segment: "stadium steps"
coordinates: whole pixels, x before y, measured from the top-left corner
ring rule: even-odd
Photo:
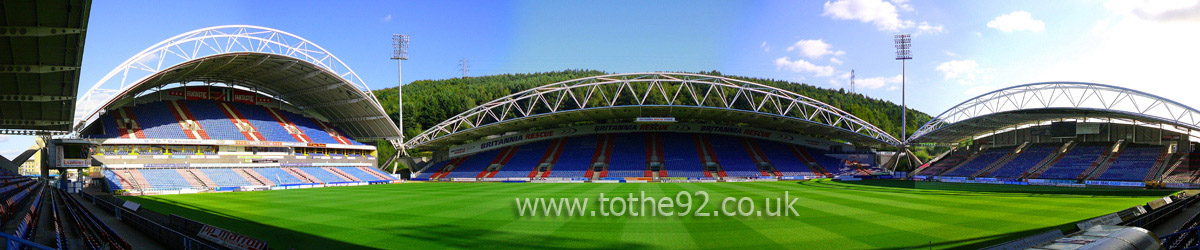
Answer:
[[[290,124],[279,114],[272,108],[261,106],[250,105],[249,108],[260,108],[281,128],[293,139],[298,142],[307,143],[311,143],[311,141],[308,141],[303,138],[302,134],[296,134],[300,131],[288,125]]]
[[[657,178],[661,177],[665,177],[668,175],[667,171],[664,167],[664,162],[666,161],[663,146],[663,141],[661,133],[647,133],[646,138],[646,161],[645,166],[647,167],[646,172],[647,177]],[[653,166],[658,166],[659,171],[653,171]]]
[[[559,138],[552,141],[546,152],[543,153],[542,157],[538,162],[538,164],[533,167],[528,177],[530,178],[541,177],[547,177],[552,170],[558,158],[562,153],[567,143],[567,138]],[[546,166],[546,172],[540,172],[542,166]]]
[[[315,177],[308,174],[307,173],[296,168],[282,168],[286,171],[298,177],[302,180],[308,183],[322,183],[322,181],[321,181]]]
[[[265,140],[255,127],[246,120],[244,116],[232,105],[226,102],[217,102],[218,107],[235,126],[242,135],[245,136],[246,140],[253,141],[263,141]]]
[[[201,137],[200,132],[194,128],[200,126],[186,114],[181,107],[182,104],[173,100],[171,101],[165,101],[170,112],[186,135],[190,139],[209,139],[207,138]]]
[[[147,138],[144,134],[140,126],[137,121],[136,117],[131,109],[127,107],[123,108],[118,108],[118,112],[121,116],[121,121],[123,121],[118,124],[125,124],[125,133],[127,133],[127,137],[122,138]]]
[[[813,171],[817,174],[827,177],[833,177],[833,174],[818,163],[816,161],[814,157],[805,149],[801,146],[795,145],[790,145],[796,154],[808,164],[809,169]]]
[[[949,156],[954,152],[956,148],[952,147],[951,149],[944,152],[934,157],[930,160],[916,169],[912,171],[912,175],[919,175],[923,174],[923,172],[927,170],[932,166],[934,162],[938,162],[945,158],[945,157]]]
[[[241,175],[245,178],[252,181],[264,186],[272,186],[276,184],[267,178],[250,169],[244,168],[239,169],[234,169],[234,171]]]
[[[205,189],[209,188],[197,179],[195,176],[191,174],[191,172],[186,169],[175,169],[175,171],[179,173],[183,178],[188,183],[193,187]]]
[[[986,175],[1007,164],[1010,162],[1022,153],[1026,151],[1031,144],[1030,142],[1025,142],[1012,150],[1006,155],[1000,159],[988,166],[969,176],[972,177],[978,177]]]
[[[1025,173],[1018,177],[1022,179],[1028,179],[1035,178],[1055,164],[1064,157],[1072,150],[1073,150],[1077,143],[1073,141],[1070,141],[1063,145],[1061,149],[1055,151],[1051,155],[1047,157],[1047,160],[1041,163],[1030,169]]]
[[[319,120],[314,120],[320,127],[322,129],[338,142],[347,145],[351,145],[350,140],[344,137],[330,126],[324,122]]]
[[[218,187],[214,181],[210,179],[207,175],[202,172],[195,169],[184,169],[189,174],[183,176],[191,176],[201,183],[202,186],[207,189],[212,189]]]
[[[133,180],[132,185],[139,190],[145,191],[149,190],[151,186],[144,176],[143,176],[141,172],[137,170],[124,169],[124,175],[129,177],[130,180]]]
[[[705,177],[715,177],[718,175],[712,172],[713,168],[709,166],[715,165],[716,160],[711,151],[711,148],[706,138],[699,134],[692,134],[693,140],[701,162],[701,167]]]
[[[302,142],[309,143],[313,143],[312,137],[310,137],[292,121],[282,114],[284,113],[278,109],[269,107],[263,107],[276,119],[285,125],[285,129],[287,129],[289,133],[293,134],[296,138]]]
[[[349,174],[339,169],[331,167],[322,167],[322,169],[324,169],[332,173],[337,175],[342,178],[349,181],[363,181],[356,177]]]
[[[762,176],[772,176],[772,174],[762,168],[770,165],[766,158],[764,154],[753,142],[753,140],[744,138],[740,138],[741,143],[744,149],[749,155]],[[771,171],[776,173],[779,171]]]
[[[969,156],[963,161],[941,173],[940,175],[944,175],[953,172],[958,169],[972,162],[987,151],[986,149],[979,149],[972,152],[970,156]]]
[[[599,166],[602,167],[602,171],[596,176],[587,176],[594,178],[600,178],[607,177],[607,172],[609,168],[609,164],[611,157],[614,144],[614,135],[601,135],[598,140],[595,154],[592,161],[594,163],[587,168],[594,171],[595,166]]]
[[[392,177],[385,174],[376,169],[374,169],[370,167],[363,167],[359,166],[361,167],[356,167],[367,173],[379,179],[380,180],[393,180],[393,178]]]
[[[1156,178],[1153,177],[1164,175],[1162,173],[1168,173],[1171,171],[1160,172],[1161,168],[1162,170],[1164,166],[1171,165],[1174,161],[1174,165],[1170,168],[1173,169],[1184,161],[1180,161],[1176,154],[1171,154],[1167,153],[1171,150],[1169,147],[1164,147],[1162,152],[1159,157],[1156,161],[1155,165],[1149,170],[1142,180],[1145,181],[1150,181]],[[1171,159],[1175,159],[1173,162]]]
[[[1098,161],[1093,163],[1089,168],[1084,170],[1076,179],[1091,180],[1097,178],[1110,168],[1124,150],[1124,140],[1118,140],[1110,149],[1103,151],[1102,155]]]

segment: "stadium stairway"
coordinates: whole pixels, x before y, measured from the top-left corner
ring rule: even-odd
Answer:
[[[1053,152],[1050,157],[1046,159],[1050,159],[1030,169],[1017,177],[1022,179],[1031,178],[1035,178],[1047,169],[1054,165],[1068,154],[1076,145],[1075,141],[1070,141],[1065,144],[1060,149]]]
[[[983,150],[975,155],[972,159],[942,174],[944,176],[958,176],[963,177],[973,175],[989,167],[1001,159],[1009,155],[1013,151],[1013,147],[996,147]]]
[[[970,155],[964,160],[960,163],[951,167],[938,175],[946,175],[955,172],[956,170],[973,162],[979,157],[987,152],[987,150],[980,149],[978,150],[972,151]]]
[[[666,159],[665,158],[662,134],[660,133],[647,133],[646,140],[646,154],[647,154],[645,166],[647,166],[646,172],[648,177],[658,178],[667,176],[667,171],[663,166]],[[655,167],[659,171],[653,171]]]
[[[332,167],[322,167],[322,169],[324,169],[332,173],[337,175],[342,178],[349,181],[362,181],[362,180],[345,172],[340,169]]]
[[[216,104],[219,109],[234,125],[243,136],[250,141],[265,141],[264,137],[259,133],[258,129],[246,120],[245,118],[234,106],[227,102],[217,102]]]
[[[990,173],[994,171],[998,168],[1007,164],[1017,157],[1027,149],[1028,149],[1031,143],[1025,142],[1015,148],[1005,156],[988,166],[972,174],[970,177],[979,177],[985,174]]]
[[[187,182],[193,187],[203,189],[208,189],[208,186],[203,183],[196,178],[188,169],[175,169],[175,171],[179,173],[183,178]]]
[[[318,180],[322,183],[328,183],[343,182],[348,181],[340,176],[322,168],[316,167],[304,167],[302,168],[298,168],[300,171],[308,174]]]
[[[586,177],[595,179],[600,178],[607,177],[609,171],[614,143],[614,136],[610,135],[602,135],[598,137],[596,149],[593,156],[592,163],[588,165],[587,169],[588,173]],[[592,166],[600,166],[602,170],[598,173],[594,172],[595,168]]]
[[[203,128],[190,113],[186,107],[182,102],[172,100],[167,102],[170,113],[174,116],[189,139],[210,139],[205,132]]]
[[[559,157],[562,153],[567,143],[567,138],[561,138],[559,139],[555,139],[550,141],[545,152],[544,152],[536,165],[531,170],[528,176],[529,178],[544,177],[548,177]],[[543,172],[543,166],[545,167]]]
[[[1145,175],[1142,180],[1145,181],[1150,181],[1156,179],[1156,177],[1162,176],[1166,173],[1170,173],[1174,169],[1178,167],[1181,163],[1185,162],[1186,154],[1179,153],[1171,154],[1167,154],[1171,150],[1168,148],[1163,148],[1163,151],[1153,167]],[[1160,170],[1169,169],[1165,171]]]
[[[531,171],[535,171],[541,159],[547,152],[551,141],[547,140],[543,140],[523,145],[513,146],[512,153],[489,177],[512,178],[526,177]]]
[[[808,167],[808,163],[792,146],[770,141],[758,141],[758,145],[763,153],[764,160],[777,171],[777,176],[812,176],[817,175]]]
[[[702,171],[705,177],[715,177],[720,176],[719,172],[714,174],[713,170],[720,170],[716,163],[716,158],[712,151],[710,144],[706,137],[700,134],[692,134],[693,139],[702,164]]]
[[[754,142],[754,140],[743,138],[740,139],[744,148],[750,156],[753,161],[755,162],[761,176],[779,176],[780,172],[772,168],[770,163],[764,154],[758,146]]]
[[[307,183],[321,183],[321,181],[315,177],[305,172],[293,167],[294,168],[282,168],[286,171],[301,179],[303,181]]]
[[[998,164],[995,168],[976,175],[976,177],[990,177],[1013,178],[1017,177],[1030,169],[1035,167],[1051,159],[1054,155],[1054,150],[1061,148],[1062,145],[1050,144],[1030,144],[1014,154],[1013,157],[1003,164]]]
[[[1097,177],[1099,173],[1105,172],[1120,155],[1124,148],[1124,140],[1118,140],[1109,150],[1102,151],[1102,156],[1095,162],[1076,177],[1076,179],[1083,179],[1087,180]]]
[[[201,171],[194,169],[184,169],[190,176],[194,178],[201,183],[201,186],[207,189],[212,189],[218,187],[216,183]],[[185,177],[187,176],[189,175],[185,175]]]
[[[263,176],[258,174],[257,172],[250,169],[244,168],[240,168],[238,169],[234,169],[234,172],[239,174],[244,178],[251,181],[253,185],[254,184],[265,186],[273,186],[274,184],[273,182]]]
[[[1085,169],[1093,167],[1102,162],[1108,154],[1105,152],[1111,150],[1112,144],[1096,143],[1089,143],[1085,142],[1078,145],[1066,153],[1066,155],[1056,163],[1048,167],[1040,173],[1029,177],[1032,178],[1057,179],[1076,179]]]
[[[606,145],[601,141],[604,136],[590,135],[571,138],[565,138],[560,142],[561,148],[557,151],[558,156],[552,156],[554,161],[550,166],[549,171],[542,176],[571,178],[586,177],[594,177],[592,170],[598,156],[603,154],[598,152],[607,149],[601,146]]]
[[[796,145],[792,145],[792,150],[807,163],[810,169],[814,171],[818,174],[827,177],[833,177],[832,173],[818,163],[814,157],[804,148]]]
[[[119,116],[118,123],[118,128],[122,130],[123,138],[147,138],[141,130],[133,113],[132,110],[126,107],[127,108],[120,108],[116,109]]]
[[[383,173],[379,170],[368,167],[356,167],[358,168],[364,172],[369,174],[375,177],[380,180],[394,180],[394,178]]]
[[[281,111],[275,108],[267,107],[262,107],[270,114],[272,118],[276,120],[280,125],[284,127],[287,132],[291,135],[298,141],[306,143],[313,143],[313,140],[302,130],[294,123],[288,119],[283,115]]]

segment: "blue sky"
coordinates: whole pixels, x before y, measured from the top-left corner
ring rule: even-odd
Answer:
[[[899,102],[900,62],[893,60],[892,34],[914,33],[913,59],[907,64],[908,105],[934,115],[970,97],[1003,87],[1040,81],[1086,81],[1132,87],[1198,107],[1194,58],[1200,58],[1200,0],[989,1],[836,0],[832,1],[420,1],[102,1],[93,3],[83,63],[81,94],[122,61],[151,45],[177,34],[205,27],[232,24],[258,25],[283,30],[315,42],[344,60],[373,90],[396,85],[396,63],[388,59],[393,32],[411,35],[410,60],[404,62],[404,81],[460,77],[458,61],[465,58],[470,66],[469,76],[571,69],[593,69],[614,72],[718,70],[728,74],[787,80],[832,88],[847,87],[849,70],[855,70],[859,93]],[[29,137],[0,136],[0,154],[11,157],[33,143]]]

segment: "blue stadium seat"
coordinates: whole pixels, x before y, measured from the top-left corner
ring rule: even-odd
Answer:
[[[203,173],[218,186],[223,187],[237,187],[254,185],[247,179],[236,173],[232,169],[220,168],[212,169],[214,168],[204,168],[199,170]]]
[[[174,169],[138,169],[137,171],[141,173],[150,186],[150,190],[156,190],[160,191],[169,190],[178,190],[186,188],[193,188],[193,186],[187,181]]]
[[[1101,154],[1109,146],[1094,144],[1089,144],[1081,143],[1081,145],[1075,147],[1061,159],[1036,178],[1043,179],[1076,179],[1083,171],[1089,167],[1098,159]]]
[[[217,140],[248,140],[240,131],[229,119],[227,115],[220,109],[216,102],[205,100],[197,101],[183,101],[183,102],[210,138]]]
[[[642,133],[629,133],[625,134],[614,134],[614,145],[608,167],[608,177],[645,177],[646,165],[646,134]]]
[[[249,123],[268,141],[291,142],[297,142],[297,140],[288,133],[286,129],[282,126],[261,106],[239,103],[232,103],[232,106],[237,109],[244,118]]]
[[[801,148],[804,150],[812,157],[814,161],[828,172],[834,175],[853,175],[858,174],[853,168],[848,166],[843,160],[826,155],[832,153],[826,150],[807,148]]]
[[[335,144],[341,144],[322,129],[320,125],[316,123],[316,121],[310,118],[297,114],[281,110],[280,112],[284,117],[297,126],[297,128],[316,143]]]
[[[302,167],[300,168],[296,168],[316,178],[320,181],[325,183],[338,182],[342,182],[349,181],[337,175],[322,168],[316,167]]]
[[[362,181],[376,181],[381,179],[356,167],[335,167],[338,169]]]
[[[585,136],[575,137],[566,139],[563,151],[553,166],[549,176],[554,177],[572,178],[583,177],[592,165],[592,160],[595,153],[598,140],[598,136],[594,135],[587,135]]]
[[[696,149],[696,145],[692,134],[678,133],[662,133],[663,149],[664,153],[663,160],[663,167],[667,172],[667,177],[704,177],[703,168],[703,164]]]
[[[547,151],[550,145],[553,140],[543,140],[519,146],[512,157],[498,172],[495,177],[500,178],[514,178],[527,177],[532,170],[538,165]]]
[[[262,176],[278,185],[294,184],[307,183],[303,181],[284,170],[279,168],[254,168],[254,171],[258,172]]]
[[[495,149],[469,156],[463,163],[458,166],[448,175],[445,177],[452,178],[474,178],[480,174],[483,170],[489,166],[496,156],[503,152],[503,148],[497,148]]]
[[[944,176],[964,176],[968,177],[985,168],[994,163],[1013,150],[1013,147],[999,147],[995,148],[989,149],[979,155],[970,161],[965,163],[961,166],[947,173],[941,174]]]
[[[718,135],[708,135],[714,153],[720,166],[725,172],[727,176],[734,177],[752,177],[763,176],[753,159],[742,144],[739,138],[730,136]]]
[[[189,139],[166,105],[161,105],[161,103],[150,103],[152,104],[140,105],[131,109],[135,113],[134,116],[137,120],[138,124],[142,129],[143,134],[149,138],[158,139]]]
[[[792,146],[781,143],[771,141],[759,140],[757,142],[770,163],[784,176],[816,176],[817,174],[812,171],[805,162],[793,153]]]
[[[1022,174],[1028,171],[1047,157],[1056,150],[1062,146],[1062,144],[1034,144],[1025,149],[1009,162],[998,168],[991,173],[987,175],[988,177],[1005,178],[1018,178]]]
[[[1147,146],[1135,145],[1126,147],[1107,170],[1100,175],[1096,180],[1121,181],[1142,181],[1146,174],[1157,161],[1159,155],[1162,151],[1162,148],[1158,146]]]

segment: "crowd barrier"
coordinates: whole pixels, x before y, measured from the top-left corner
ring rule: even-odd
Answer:
[[[224,250],[208,243],[184,234],[141,216],[137,212],[121,206],[116,205],[114,202],[122,202],[123,200],[112,198],[116,201],[111,201],[88,194],[82,191],[80,194],[101,209],[114,215],[120,220],[125,222],[141,231],[147,236],[158,241],[170,249],[195,250]]]

